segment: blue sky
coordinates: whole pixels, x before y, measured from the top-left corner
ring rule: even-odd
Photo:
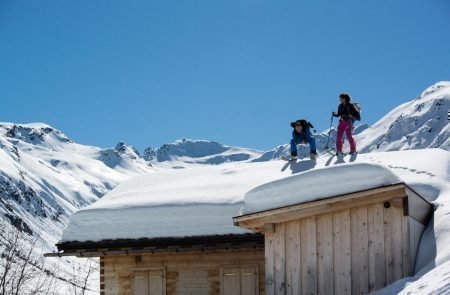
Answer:
[[[44,122],[60,129],[77,142],[104,147],[114,146],[120,139],[141,149],[148,146],[156,147],[180,138],[211,139],[231,145],[245,146],[265,150],[288,141],[290,136],[289,121],[304,117],[310,120],[320,131],[328,127],[331,111],[336,109],[340,92],[347,91],[363,106],[363,122],[372,124],[394,107],[419,95],[424,89],[440,80],[450,80],[450,2],[446,0],[346,0],[342,1],[194,0],[184,1],[52,0],[1,0],[0,8],[0,121],[23,123]]]

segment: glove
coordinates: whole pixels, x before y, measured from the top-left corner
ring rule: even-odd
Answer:
[[[333,111],[332,114],[333,116],[337,116],[336,112]]]

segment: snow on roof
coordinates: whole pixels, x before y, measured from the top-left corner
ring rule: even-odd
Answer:
[[[245,214],[253,213],[282,207],[321,199],[364,190],[376,188],[401,182],[402,181],[385,166],[379,164],[363,163],[350,163],[352,164],[341,165],[328,167],[312,170],[268,183],[264,184],[249,191],[245,196],[245,204],[243,212]]]
[[[228,234],[241,234],[250,232],[233,225],[232,217],[238,215],[243,205],[244,196],[247,191],[260,184],[290,175],[291,171],[287,170],[280,171],[280,162],[249,164],[227,164],[216,166],[200,167],[185,169],[162,169],[155,173],[135,177],[121,184],[94,204],[73,214],[70,218],[69,224],[64,231],[62,241],[98,241],[108,239],[126,239],[176,237]]]
[[[299,203],[322,197],[329,197],[404,181],[430,201],[436,200],[442,185],[448,182],[449,174],[450,153],[439,149],[362,154],[353,159],[346,157],[342,160],[327,156],[320,157],[316,162],[307,160],[295,162],[275,161],[256,163],[235,163],[197,168],[179,169],[162,169],[155,173],[135,177],[121,184],[94,204],[73,214],[63,234],[62,242],[75,241],[99,241],[103,240],[200,236],[245,233],[250,232],[233,225],[232,217],[239,215],[244,203],[244,195],[251,190],[245,197],[247,203],[244,209],[246,213],[265,208],[275,208],[291,202]],[[275,192],[279,199],[267,196]],[[301,193],[294,199],[293,191]]]

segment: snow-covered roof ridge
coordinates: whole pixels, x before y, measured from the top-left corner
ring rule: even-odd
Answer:
[[[395,184],[403,181],[397,176],[387,167],[383,165],[375,163],[349,163],[341,165],[325,167],[311,170],[261,185],[246,193],[245,198],[245,205],[241,213],[245,214],[263,211],[302,203],[340,195]]]

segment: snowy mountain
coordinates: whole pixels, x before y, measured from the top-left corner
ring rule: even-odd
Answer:
[[[0,212],[29,232],[46,232],[55,238],[60,234],[69,215],[80,208],[94,202],[119,183],[134,174],[149,172],[153,170],[145,161],[135,155],[135,150],[121,143],[114,149],[104,149],[76,144],[60,131],[44,124],[22,124],[0,123],[0,157],[2,165],[0,169]]]
[[[143,159],[140,155],[136,148],[130,145],[126,145],[124,142],[120,142],[113,148],[107,149],[99,151],[97,159],[101,161],[106,165],[111,168],[117,171],[121,171],[127,174],[131,172],[136,173],[143,173],[148,172],[148,167],[153,165]]]
[[[450,150],[450,125],[447,117],[450,109],[450,82],[440,82],[425,90],[418,98],[403,104],[394,109],[372,126],[356,137],[361,152],[385,151],[410,150],[412,149],[435,148],[439,148]]]
[[[144,159],[157,166],[181,168],[186,166],[199,165],[216,165],[228,162],[248,162],[260,157],[263,153],[259,151],[251,149],[224,145],[214,141],[198,140],[182,139],[170,144],[165,144],[159,148],[147,148],[144,152]]]
[[[17,228],[33,236],[40,238],[43,245],[43,252],[52,251],[56,242],[60,237],[70,215],[79,209],[96,201],[122,181],[133,175],[155,171],[145,161],[135,155],[135,151],[130,147],[120,144],[113,149],[104,149],[76,144],[60,131],[42,123],[26,124],[0,123],[0,201],[0,216],[4,217]]]

